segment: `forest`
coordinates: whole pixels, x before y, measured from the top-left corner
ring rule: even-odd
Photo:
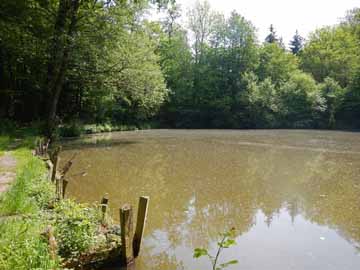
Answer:
[[[251,22],[251,18],[244,18],[239,11],[234,11],[228,16],[213,10],[208,2],[197,1],[186,13],[186,18],[181,18],[181,7],[176,1],[72,0],[2,0],[0,4],[0,118],[3,123],[9,120],[20,123],[41,122],[47,134],[53,134],[58,126],[68,123],[106,123],[137,124],[152,121],[161,127],[178,128],[282,128],[360,129],[360,8],[349,10],[337,24],[314,30],[306,40],[294,28],[294,36],[289,44],[285,43],[273,25],[269,26],[269,33],[265,40],[259,40],[256,28]],[[154,12],[164,14],[160,19],[155,19]]]
[[[350,9],[334,24],[315,29],[309,34],[293,29],[292,40],[284,40],[276,25],[269,23],[267,35],[262,38],[256,25],[238,9],[226,14],[215,10],[207,0],[194,0],[186,10],[177,0],[0,0],[0,269],[84,269],[112,264],[117,267],[99,269],[136,269],[142,270],[195,269],[360,269],[360,32],[360,6]],[[93,133],[161,127],[150,132],[123,132],[83,137],[66,140],[61,138]],[[323,19],[329,14],[324,3],[324,13],[317,14]],[[149,197],[152,204],[147,219]],[[234,250],[220,254],[231,246]],[[309,7],[316,13],[319,7]]]

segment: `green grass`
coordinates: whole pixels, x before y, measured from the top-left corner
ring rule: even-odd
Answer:
[[[40,209],[44,208],[54,192],[54,186],[45,178],[46,171],[42,161],[34,157],[29,157],[26,160],[26,155],[23,151],[19,151],[16,155],[20,163],[16,178],[9,190],[0,199],[1,204],[0,207],[0,216],[9,215],[30,214],[37,213]]]
[[[36,218],[0,222],[0,233],[1,237],[0,242],[0,268],[5,270],[9,269],[57,269],[59,262],[50,258],[48,249],[48,245],[45,240],[41,235],[41,233],[45,225],[42,219]]]
[[[23,130],[7,135],[0,135],[0,152],[8,151],[16,160],[16,178],[7,192],[0,195],[0,270],[23,269],[61,269],[60,262],[60,256],[66,257],[73,256],[81,252],[103,244],[97,237],[97,229],[100,223],[99,209],[85,204],[78,204],[71,200],[64,200],[56,203],[54,199],[55,187],[47,177],[47,170],[43,161],[31,154],[36,138],[33,131]],[[58,256],[54,261],[50,255],[47,240],[41,234],[49,224],[53,226],[58,246]],[[49,209],[49,205],[53,205],[53,209]]]
[[[9,190],[0,196],[0,269],[56,269],[58,262],[50,258],[47,244],[41,233],[49,222],[43,212],[54,193],[54,188],[46,178],[46,169],[43,162],[32,155],[31,150],[35,137],[31,136],[27,136],[19,141],[14,139],[13,135],[2,135],[0,138],[0,152],[8,151],[17,160],[16,171],[16,177]]]

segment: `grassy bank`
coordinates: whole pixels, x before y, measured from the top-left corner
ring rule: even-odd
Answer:
[[[15,138],[13,134],[0,136],[0,151],[9,153],[17,159],[16,177],[8,191],[0,195],[0,269],[60,269],[62,260],[77,256],[81,252],[91,249],[92,247],[106,244],[104,239],[98,237],[97,231],[100,224],[100,216],[97,208],[67,200],[56,202],[54,198],[55,188],[47,176],[48,172],[43,161],[32,154],[33,143],[37,137],[24,134],[19,139],[19,132]],[[51,257],[47,238],[42,234],[49,225],[53,226],[58,248],[56,257]]]
[[[0,269],[32,269],[36,268],[45,269],[50,269],[56,267],[58,262],[50,258],[46,241],[41,237],[41,233],[47,222],[47,218],[43,218],[43,211],[47,202],[51,199],[53,192],[53,186],[45,179],[46,169],[43,162],[32,155],[30,149],[31,141],[35,140],[35,137],[30,137],[22,138],[21,142],[16,142],[13,134],[0,136],[0,152],[8,151],[17,161],[16,178],[8,191],[0,196],[0,214],[1,218],[0,225]]]
[[[123,131],[143,130],[150,129],[159,128],[159,123],[155,122],[144,122],[133,124],[108,123],[88,124],[84,124],[80,122],[71,122],[73,123],[68,123],[60,126],[58,130],[58,135],[61,137],[78,137],[85,134],[91,134],[108,132]]]

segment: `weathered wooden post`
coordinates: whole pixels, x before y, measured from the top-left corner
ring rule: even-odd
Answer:
[[[65,197],[66,189],[68,185],[69,181],[67,179],[63,178],[62,179],[62,198],[64,199]]]
[[[108,200],[109,202],[108,194],[106,193],[101,200],[101,203],[100,203],[102,215],[102,216],[101,222],[104,226],[106,217],[106,213],[108,206]]]
[[[57,170],[59,159],[58,154],[55,153],[53,157],[53,166],[51,180],[53,182],[55,182],[56,190],[55,188],[56,195],[56,199],[59,199],[60,185],[60,180],[57,176]]]
[[[51,160],[47,160],[46,163],[48,170],[49,168],[48,177],[47,177],[51,182],[53,171],[53,167],[54,167],[52,162]]]
[[[46,156],[48,153],[48,148],[50,144],[50,139],[47,139],[43,149],[43,154]]]
[[[145,196],[141,196],[139,199],[138,212],[137,216],[136,227],[133,242],[133,252],[135,259],[139,254],[142,240],[146,221],[148,208],[149,198],[150,197]]]
[[[61,200],[62,198],[62,180],[64,179],[60,178],[57,177],[55,181],[56,187],[55,192],[56,194],[56,198],[57,200]]]
[[[121,237],[121,263],[123,266],[127,266],[131,264],[134,260],[132,243],[133,227],[132,212],[132,208],[129,204],[125,204],[120,210],[120,215]]]
[[[40,138],[38,144],[38,154],[39,156],[43,156],[43,138]]]
[[[36,156],[40,156],[40,144],[41,138],[37,138],[35,142],[35,154]]]
[[[59,154],[61,150],[61,149],[60,145],[54,152],[52,155],[51,160],[53,164],[52,176],[51,177],[52,182],[53,182],[57,179],[56,178],[57,169],[59,161],[60,157],[59,159]]]
[[[47,241],[48,241],[50,254],[51,257],[54,261],[57,257],[57,248],[58,248],[56,240],[54,236],[54,230],[52,226],[50,225],[48,225],[46,229],[46,230],[41,234],[45,236]]]

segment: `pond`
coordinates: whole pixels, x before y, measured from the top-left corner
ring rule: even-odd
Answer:
[[[236,245],[224,251],[221,261],[236,259],[240,262],[228,268],[239,270],[261,269],[272,270],[318,270],[322,269],[331,270],[360,269],[360,133],[328,131],[284,130],[150,130],[96,135],[64,143],[63,161],[77,152],[67,195],[81,202],[98,202],[105,193],[109,194],[111,211],[114,218],[118,219],[119,206],[130,202],[136,208],[139,195],[150,195],[149,212],[141,254],[136,263],[136,270],[178,270],[211,270],[210,263],[205,259],[193,259],[193,248],[205,247],[214,252],[221,232],[232,227],[237,230]]]

